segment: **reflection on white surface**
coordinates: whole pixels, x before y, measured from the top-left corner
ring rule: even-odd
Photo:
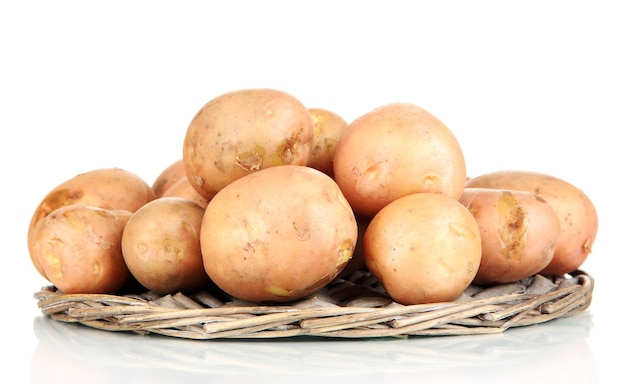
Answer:
[[[311,338],[267,340],[228,340],[198,341],[153,335],[143,336],[131,333],[116,333],[93,329],[77,324],[62,323],[43,316],[35,318],[34,329],[38,342],[31,361],[31,383],[48,383],[63,379],[64,383],[142,383],[249,382],[253,380],[271,380],[273,384],[296,381],[300,383],[357,380],[361,382],[414,382],[424,380],[463,383],[486,383],[498,381],[510,383],[531,381],[559,383],[589,383],[598,381],[598,369],[586,339],[593,327],[591,314],[587,312],[570,318],[563,318],[544,324],[508,330],[502,334],[494,335],[355,340]]]

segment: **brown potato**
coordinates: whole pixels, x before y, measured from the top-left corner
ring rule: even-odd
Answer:
[[[28,247],[32,262],[42,276],[46,277],[43,269],[36,258],[32,256],[34,242],[33,233],[40,222],[49,214],[60,207],[72,205],[87,205],[110,210],[125,210],[133,212],[156,197],[152,187],[136,174],[120,168],[102,168],[79,174],[63,182],[52,189],[37,206],[29,224],[28,233]]]
[[[172,185],[162,194],[162,197],[179,197],[184,198],[190,200],[205,209],[212,196],[208,198],[198,192],[196,188],[193,187],[186,176],[185,176],[179,180]]]
[[[313,293],[337,277],[352,257],[357,239],[357,226],[353,211],[333,179],[322,172],[306,166],[285,165],[268,168],[252,173],[233,182],[216,194],[207,206],[201,228],[201,245],[205,269],[216,285],[234,297],[253,302],[283,302],[295,300]]]
[[[167,167],[161,171],[161,172],[153,182],[152,187],[157,198],[162,196],[164,192],[168,190],[171,186],[181,179],[186,177],[183,159],[179,159],[171,164]]]
[[[371,217],[387,204],[398,198],[412,193],[427,192],[441,193],[456,199],[461,195],[466,178],[465,160],[459,144],[450,129],[434,116],[418,106],[407,103],[392,103],[370,111],[350,123],[337,144],[334,154],[334,178],[357,214]]]
[[[146,288],[161,294],[169,294],[181,292],[190,292],[208,287],[211,282],[204,269],[200,245],[200,229],[204,209],[187,199],[175,197],[161,197],[145,205],[136,211],[129,219],[122,236],[122,251],[124,259],[131,273],[140,284]]]
[[[319,170],[332,177],[333,177],[333,157],[336,145],[343,132],[347,127],[347,123],[341,116],[334,112],[323,108],[309,108],[314,128],[312,148],[308,166]]]
[[[566,181],[551,175],[535,172],[516,170],[503,170],[477,176],[469,179],[466,184],[467,187],[477,187],[520,190],[536,194],[544,198],[556,212],[560,222],[560,232],[553,259],[540,273],[546,275],[560,275],[576,271],[584,262],[590,253],[598,231],[598,218],[596,209],[593,203],[585,193],[577,187]]]
[[[545,199],[532,193],[523,191],[482,188],[466,188],[458,201],[467,207],[477,221],[481,233],[482,255],[479,269],[474,280],[474,284],[485,285],[514,282],[535,275],[544,269],[553,259],[557,240],[560,232],[560,224],[558,216]]]
[[[457,200],[444,194],[423,192],[404,196],[393,201],[379,211],[373,218],[366,229],[363,246],[365,264],[394,300],[404,305],[451,301],[456,299],[472,282],[478,270],[481,258],[481,244],[480,231],[476,221],[469,211]]]
[[[313,137],[313,123],[307,108],[295,97],[283,91],[271,89],[244,89],[223,94],[207,102],[193,118],[186,132],[183,145],[183,156],[187,177],[200,194],[208,198],[236,179],[265,168],[280,165],[308,165]]]
[[[109,210],[91,206],[72,205],[59,208],[43,218],[33,233],[32,254],[38,261],[48,279],[61,291],[67,294],[78,293],[119,293],[131,276],[122,256],[121,244],[122,232],[132,212],[121,210]]]

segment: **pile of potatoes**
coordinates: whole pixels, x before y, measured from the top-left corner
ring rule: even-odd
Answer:
[[[36,208],[28,228],[28,250],[36,270],[64,293],[121,293],[133,285],[163,294],[216,288],[233,297],[257,303],[289,302],[310,295],[337,278],[361,269],[370,270],[393,300],[406,305],[456,300],[471,283],[485,286],[517,281],[537,274],[562,276],[578,269],[589,255],[598,230],[598,217],[593,203],[581,189],[555,176],[522,170],[499,170],[468,178],[463,152],[453,132],[439,119],[414,103],[391,103],[369,111],[348,124],[338,113],[321,108],[308,108],[293,95],[277,89],[243,89],[222,94],[208,101],[193,117],[185,133],[181,159],[175,159],[151,184],[132,172],[118,168],[89,170],[53,187]]]

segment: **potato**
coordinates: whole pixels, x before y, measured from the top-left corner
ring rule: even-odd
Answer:
[[[363,254],[363,237],[365,233],[367,226],[371,220],[371,218],[362,216],[355,215],[356,219],[358,231],[357,242],[352,257],[348,263],[343,269],[339,276],[342,277],[347,278],[356,272],[360,270],[365,269],[365,264]]]
[[[174,184],[181,179],[186,177],[183,159],[182,158],[174,162],[164,169],[161,172],[154,181],[152,185],[152,189],[153,189],[156,197],[161,197],[165,191],[166,191]]]
[[[517,170],[500,170],[470,178],[466,183],[466,187],[477,187],[520,190],[536,194],[544,198],[556,212],[560,222],[560,231],[552,261],[540,273],[546,275],[560,275],[576,271],[584,262],[590,253],[598,231],[598,216],[594,204],[582,190],[568,182],[555,176],[536,172]]]
[[[121,246],[124,259],[131,273],[142,286],[160,294],[186,293],[209,287],[211,282],[204,269],[200,245],[200,229],[204,209],[188,199],[173,197],[161,197],[141,207],[129,219],[123,233]]]
[[[357,239],[358,230],[354,214],[347,201],[332,178],[320,171],[306,166],[285,165],[262,169],[232,182],[216,194],[207,206],[201,228],[201,246],[205,269],[215,284],[227,293],[235,297],[253,302],[287,302],[309,295],[323,287],[340,273],[352,257]]]
[[[560,232],[560,224],[558,216],[545,199],[532,193],[523,191],[482,188],[466,188],[458,201],[467,207],[477,221],[481,234],[482,254],[480,266],[473,283],[480,285],[490,285],[517,281],[535,275],[544,269],[553,259],[557,240]]]
[[[138,175],[127,170],[119,168],[104,168],[85,172],[66,180],[55,187],[46,195],[36,208],[31,219],[28,230],[28,248],[33,264],[42,276],[46,277],[44,272],[37,259],[33,255],[32,248],[34,244],[33,233],[40,222],[49,214],[60,207],[72,205],[87,205],[112,210],[125,210],[133,212],[156,197],[151,186]]]
[[[265,168],[280,165],[308,165],[313,137],[313,123],[307,108],[295,97],[283,91],[271,89],[245,89],[230,92],[220,95],[206,103],[195,116],[188,127],[183,144],[183,159],[187,176],[194,187],[204,196],[208,198],[236,179]]]
[[[198,192],[196,188],[193,187],[186,176],[184,176],[168,188],[162,195],[162,197],[179,197],[187,199],[195,203],[201,207],[205,209],[212,196],[208,198]]]
[[[59,208],[43,218],[33,233],[32,256],[37,259],[49,281],[65,294],[81,293],[85,294],[100,293],[118,293],[130,279],[131,275],[123,259],[121,247],[121,240],[124,228],[132,212],[121,210],[109,210],[91,206],[73,205]]]
[[[481,258],[481,243],[480,232],[477,222],[468,210],[457,200],[444,194],[423,192],[404,196],[393,201],[383,208],[373,217],[366,230],[363,240],[364,261],[367,267],[394,300],[404,305],[451,301],[460,296],[473,280],[478,270]]]
[[[335,149],[333,162],[334,168],[334,178],[357,214],[371,217],[387,204],[402,196],[420,192],[428,192],[441,193],[456,199],[461,195],[466,178],[466,168],[464,156],[457,140],[449,128],[433,115],[420,107],[409,103],[392,103],[370,111],[350,123],[340,138]]]
[[[309,108],[309,112],[312,118],[314,130],[312,148],[308,166],[320,170],[333,178],[333,157],[336,145],[343,132],[347,127],[347,123],[341,116],[334,112],[323,108]]]

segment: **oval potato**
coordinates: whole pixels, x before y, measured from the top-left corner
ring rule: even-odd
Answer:
[[[308,166],[319,170],[332,177],[334,176],[333,167],[333,158],[335,149],[338,141],[348,124],[339,114],[324,108],[309,108],[314,128],[312,148]]]
[[[396,301],[405,305],[452,301],[459,297],[472,282],[478,270],[481,258],[481,244],[480,231],[476,221],[469,211],[458,201],[444,194],[423,192],[404,196],[393,201],[379,211],[373,218],[367,227],[363,241],[364,260],[367,267],[378,279],[389,295]]]
[[[461,195],[466,178],[466,168],[464,156],[458,141],[449,128],[429,112],[418,106],[407,103],[392,103],[373,110],[361,116],[349,124],[339,140],[335,149],[333,162],[334,178],[357,214],[372,217],[383,207],[397,198],[414,193],[426,192],[441,193],[456,199]]]
[[[207,208],[206,207],[212,196],[208,198],[198,192],[196,188],[193,187],[186,176],[184,176],[168,188],[162,195],[162,197],[179,197],[187,199],[193,202],[203,208]]]
[[[313,123],[307,108],[291,94],[276,89],[242,89],[222,94],[207,102],[193,118],[185,134],[183,145],[183,159],[188,179],[198,192],[208,198],[233,181],[258,170],[279,165],[308,165],[313,137]]]
[[[283,302],[295,300],[313,293],[337,277],[351,259],[357,239],[358,230],[354,213],[335,182],[329,176],[318,170],[305,166],[286,165],[267,168],[250,174],[231,183],[215,195],[206,208],[201,229],[201,247],[206,271],[216,285],[234,297],[253,302]]]
[[[544,269],[552,260],[560,230],[559,218],[545,199],[532,193],[523,191],[482,188],[466,188],[459,200],[472,213],[478,224],[481,233],[482,255],[479,269],[474,280],[475,285],[489,285],[513,282],[535,275]]]
[[[124,228],[132,212],[121,210],[109,210],[91,206],[72,205],[58,208],[41,220],[40,224],[33,233],[33,256],[37,259],[49,281],[53,283],[59,290],[66,294],[81,293],[87,294],[102,293],[119,293],[131,277],[122,255],[121,240]]]
[[[209,287],[211,282],[204,269],[200,245],[200,229],[204,209],[188,199],[176,197],[161,197],[150,202],[133,213],[125,227],[122,238],[122,250],[124,259],[132,275],[144,287],[160,294],[186,293]]]
[[[32,256],[32,248],[35,241],[33,237],[34,230],[45,217],[58,208],[71,205],[85,205],[97,207],[109,210],[125,210],[133,212],[148,202],[156,198],[155,194],[152,188],[146,181],[136,174],[122,168],[104,168],[84,172],[64,181],[52,189],[37,206],[32,216],[28,229],[27,239],[29,252],[31,256],[31,261],[42,276],[46,277],[44,272],[37,259]]]
[[[473,177],[467,180],[466,187],[478,187],[521,190],[533,193],[542,197],[551,205],[559,218],[560,224],[560,232],[553,259],[540,273],[546,275],[560,275],[576,271],[584,262],[590,253],[598,231],[598,217],[596,209],[592,201],[582,190],[568,182],[555,176],[536,172],[517,170],[501,170]]]

